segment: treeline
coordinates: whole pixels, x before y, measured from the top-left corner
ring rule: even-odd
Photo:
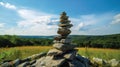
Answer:
[[[73,44],[74,43],[79,47],[87,47],[100,48],[112,48],[119,49],[120,47],[120,34],[113,34],[115,35],[111,35],[97,36],[83,36],[85,35],[81,36],[80,35],[76,35],[72,36],[74,35],[71,36],[73,40]]]
[[[14,36],[10,35],[1,35],[0,38],[0,47],[9,47],[22,46],[28,46],[41,45],[42,47],[42,45],[46,46],[44,45],[48,46],[52,44],[53,42],[52,43],[53,40],[52,39],[38,38],[23,38],[18,36],[12,35]]]
[[[97,36],[91,36],[73,35],[69,36],[72,38],[72,42],[75,44],[76,44],[77,47],[86,47],[101,48],[112,48],[119,49],[120,47],[120,34],[115,34],[117,35],[111,35]],[[34,46],[38,45],[43,46],[48,46],[53,44],[53,36],[44,36],[40,37],[39,35],[39,37],[35,36],[29,36],[25,37],[27,36],[22,36],[8,35],[1,35],[0,38],[0,47],[8,47],[23,46]]]

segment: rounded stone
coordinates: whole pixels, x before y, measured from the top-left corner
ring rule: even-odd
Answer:
[[[67,39],[62,39],[61,38],[60,43],[66,44],[70,44],[71,43],[71,39],[65,38]]]
[[[52,49],[48,51],[47,56],[60,55],[62,55],[64,52],[61,51],[56,49]]]
[[[60,50],[65,51],[71,50],[75,48],[75,46],[70,44],[64,44],[60,43],[56,43],[52,46],[55,48]]]
[[[68,29],[66,28],[59,28],[57,33],[63,35],[67,36],[68,35],[72,32]]]

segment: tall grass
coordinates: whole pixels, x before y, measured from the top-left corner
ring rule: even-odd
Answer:
[[[86,52],[86,48],[77,48],[79,49],[78,53],[87,57],[91,59],[91,58],[95,57],[107,60],[114,59],[120,60],[120,49],[107,49],[93,48],[87,48],[87,50]]]
[[[35,54],[42,52],[46,52],[53,47],[49,46],[22,46],[24,47],[20,47],[8,48],[1,48],[0,51],[0,61],[7,60],[5,59],[10,60],[14,60],[18,58],[22,59],[32,55]],[[80,51],[77,52],[81,55],[83,55],[91,59],[91,58],[95,57],[104,59],[109,60],[114,58],[115,59],[120,60],[120,50],[118,49],[119,50],[113,49],[102,49],[98,48],[100,49],[96,48],[87,48],[87,52],[85,48],[76,48]]]
[[[53,47],[43,46],[22,46],[24,47],[20,47],[8,48],[1,48],[0,51],[0,61],[7,60],[14,60],[18,58],[22,59],[32,55],[35,54],[42,52],[46,52],[51,48]]]
[[[0,56],[0,61],[6,60],[10,60],[20,58],[22,57],[21,51],[14,48],[10,49],[9,50],[4,48],[5,49],[1,49]]]

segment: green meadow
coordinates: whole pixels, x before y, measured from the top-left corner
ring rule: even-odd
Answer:
[[[35,54],[43,52],[47,52],[48,50],[54,48],[50,46],[21,46],[23,47],[19,47],[7,48],[0,48],[0,61],[7,60],[14,60],[18,58],[22,59],[32,55]],[[107,60],[113,59],[120,60],[120,49],[110,49],[96,48],[86,48],[88,49],[84,48],[75,48],[78,49],[78,53],[83,56],[85,56],[91,59],[94,57],[95,57]]]

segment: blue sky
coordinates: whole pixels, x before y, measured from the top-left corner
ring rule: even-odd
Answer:
[[[61,12],[66,11],[69,18],[74,26],[71,28],[72,32],[71,34],[74,35],[100,35],[115,34],[120,33],[120,0],[0,0],[0,35],[10,34],[11,35],[43,35],[45,36],[54,35],[58,34],[56,32],[58,28],[59,17]]]

